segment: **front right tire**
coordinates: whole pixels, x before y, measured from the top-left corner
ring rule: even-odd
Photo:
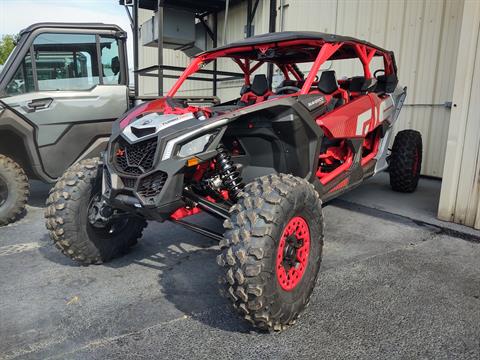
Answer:
[[[100,264],[126,253],[137,241],[141,237],[143,229],[147,226],[147,222],[141,218],[127,215],[108,222],[104,227],[92,225],[88,218],[93,202],[100,197],[101,189],[101,165],[98,158],[84,160],[75,164],[67,170],[52,189],[47,200],[47,207],[45,211],[46,226],[54,243],[64,254],[82,265]]]
[[[223,223],[226,231],[220,245],[223,251],[217,258],[217,263],[225,269],[224,277],[225,291],[237,311],[256,328],[269,331],[281,331],[292,325],[308,303],[317,279],[321,261],[323,242],[323,226],[322,204],[318,194],[310,183],[304,179],[284,174],[261,177],[246,185],[240,195],[237,203],[230,210],[230,218]]]

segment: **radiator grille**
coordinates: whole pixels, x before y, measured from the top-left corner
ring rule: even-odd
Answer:
[[[155,155],[157,146],[157,138],[152,139],[133,144],[129,144],[122,140],[116,143],[114,147],[114,154],[115,164],[118,169],[125,174],[140,175],[151,170],[154,164]]]
[[[135,178],[131,178],[121,177],[121,179],[125,187],[133,189],[135,185],[136,180]]]
[[[146,177],[141,180],[138,189],[138,194],[145,198],[153,197],[159,194],[164,186],[167,179],[167,174],[161,171],[158,171]]]

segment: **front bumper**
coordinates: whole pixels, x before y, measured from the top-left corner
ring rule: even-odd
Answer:
[[[113,207],[136,213],[148,219],[163,221],[167,219],[173,211],[184,205],[182,198],[185,161],[173,158],[163,161],[159,161],[160,152],[157,145],[153,150],[148,149],[154,154],[150,156],[142,149],[145,160],[142,164],[145,166],[135,167],[128,166],[130,162],[117,160],[125,158],[114,155],[118,149],[116,145],[123,140],[119,137],[110,143],[108,151],[104,156],[103,187],[103,196]]]

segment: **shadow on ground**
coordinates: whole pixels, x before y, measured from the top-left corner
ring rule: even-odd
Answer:
[[[100,266],[118,269],[136,265],[148,268],[158,273],[158,284],[163,295],[174,307],[187,316],[215,328],[235,332],[248,332],[252,329],[235,313],[228,300],[221,296],[219,279],[222,275],[222,270],[216,263],[216,258],[219,250],[216,241],[194,233],[180,226],[169,222],[163,223],[150,222],[139,242],[127,255]],[[46,234],[39,241],[46,245],[39,248],[39,252],[48,260],[63,266],[80,267],[77,263],[65,256],[53,246],[50,237]],[[201,214],[188,218],[189,222],[200,224],[222,234],[223,229],[220,221],[205,214]]]
[[[30,193],[27,205],[34,207],[44,207],[49,193],[49,191],[53,184],[47,184],[40,181],[34,180],[29,181],[30,187]]]

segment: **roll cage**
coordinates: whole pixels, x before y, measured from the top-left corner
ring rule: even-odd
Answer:
[[[380,55],[383,59],[384,71],[385,76],[396,75],[397,70],[393,53],[378,47],[372,44],[351,38],[345,38],[345,41],[328,41],[327,36],[333,37],[335,35],[323,34],[318,39],[304,38],[290,40],[274,41],[266,43],[248,44],[254,39],[247,40],[243,46],[241,42],[234,43],[229,46],[202,53],[194,58],[167,94],[168,97],[173,97],[185,81],[204,66],[219,58],[230,58],[237,64],[244,75],[245,85],[250,85],[250,76],[261,66],[266,63],[271,63],[279,69],[287,80],[293,79],[304,82],[298,95],[308,94],[322,65],[329,60],[350,59],[358,58],[362,65],[365,78],[370,80],[372,76],[370,65],[373,58]],[[296,63],[313,62],[306,78],[296,65]]]

